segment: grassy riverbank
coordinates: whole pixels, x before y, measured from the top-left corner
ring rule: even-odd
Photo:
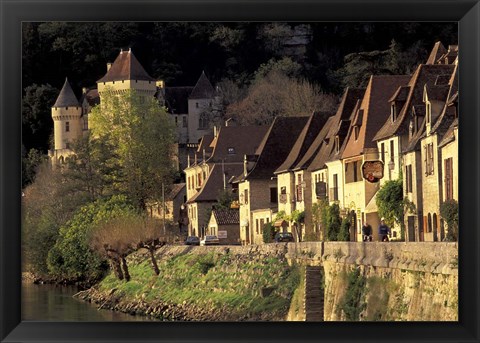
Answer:
[[[168,249],[157,252],[160,275],[155,275],[147,254],[137,253],[129,258],[131,280],[128,282],[117,280],[113,274],[109,274],[94,290],[99,294],[104,294],[104,299],[97,297],[94,301],[99,303],[103,301],[111,307],[123,310],[132,307],[126,305],[133,302],[137,304],[134,311],[144,311],[151,315],[168,319],[174,311],[181,319],[192,320],[285,320],[293,294],[300,282],[300,272],[298,266],[289,266],[284,256],[276,254],[234,254],[226,250],[215,250],[199,248],[187,253],[175,254],[167,253]]]

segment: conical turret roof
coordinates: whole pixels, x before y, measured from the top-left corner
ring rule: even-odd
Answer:
[[[202,71],[202,73],[199,78],[196,84],[189,97],[189,99],[204,99],[213,98],[215,95],[215,91],[212,85],[206,75],[204,71]]]
[[[131,51],[132,50],[126,51],[122,50],[110,68],[104,76],[96,82],[108,82],[126,80],[134,80],[155,81],[155,79],[148,75],[143,67]]]
[[[69,107],[69,106],[73,107],[80,106],[80,104],[72,89],[70,84],[69,83],[67,78],[66,77],[65,82],[53,107]]]

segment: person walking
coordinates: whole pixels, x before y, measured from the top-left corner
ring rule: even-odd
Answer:
[[[372,227],[366,222],[365,222],[362,227],[363,240],[364,242],[368,241],[372,241]]]
[[[381,218],[381,222],[379,226],[379,240],[383,242],[388,241],[389,241],[388,235],[390,234],[390,229],[385,223],[385,221],[383,217]]]

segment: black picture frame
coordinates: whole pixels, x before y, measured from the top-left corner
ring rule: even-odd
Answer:
[[[372,342],[376,341],[395,342],[480,342],[479,315],[479,270],[480,188],[478,180],[480,161],[480,127],[479,123],[480,109],[479,67],[480,63],[480,5],[478,0],[366,1],[342,0],[333,1],[283,0],[235,0],[231,1],[207,0],[94,1],[90,0],[69,1],[61,0],[0,0],[1,27],[0,92],[0,218],[1,222],[0,235],[0,342],[98,342],[102,341],[123,342],[157,341],[172,342],[262,342],[271,341],[288,342],[339,341]],[[21,21],[105,21],[115,21],[363,21],[459,21],[460,69],[460,124],[459,154],[460,233],[459,244],[459,322],[393,323],[389,322],[375,323],[307,323],[293,322],[271,323],[199,323],[119,322],[113,323],[21,322],[21,270],[20,266],[21,170]]]

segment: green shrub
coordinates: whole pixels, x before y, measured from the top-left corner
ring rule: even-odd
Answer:
[[[263,242],[265,243],[269,243],[273,242],[275,234],[276,233],[275,228],[271,222],[267,222],[263,227]]]
[[[458,238],[458,202],[452,199],[446,201],[441,204],[440,209],[440,214],[447,224],[447,232],[445,240],[450,241],[456,241]]]
[[[366,303],[362,300],[366,289],[366,278],[360,274],[360,269],[356,267],[356,269],[347,274],[347,289],[345,294],[339,304],[339,309],[343,311],[348,321],[358,321],[361,313],[366,307]]]

